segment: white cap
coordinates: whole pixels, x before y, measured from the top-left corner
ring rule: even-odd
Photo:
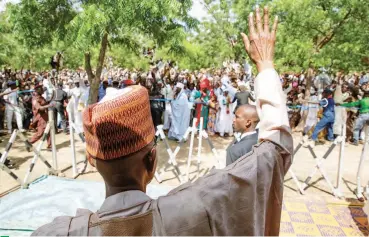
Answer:
[[[184,89],[184,84],[183,84],[179,82],[176,84],[177,89],[178,88]]]
[[[240,81],[237,83],[239,87],[244,86],[246,86],[246,83],[242,81]]]

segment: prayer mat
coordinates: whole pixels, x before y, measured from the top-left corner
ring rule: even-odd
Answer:
[[[368,236],[369,232],[368,217],[363,210],[363,204],[356,201],[339,201],[334,203],[323,200],[308,200],[304,199],[285,199],[283,204],[280,231],[280,236]]]

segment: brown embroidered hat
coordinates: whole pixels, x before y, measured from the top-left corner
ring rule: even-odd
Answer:
[[[118,90],[114,93],[105,96],[99,103],[90,106],[83,112],[83,123],[86,141],[86,149],[87,155],[95,159],[108,160],[117,159],[136,152],[143,148],[155,139],[155,131],[151,115],[148,91],[143,86],[132,86],[122,90]]]

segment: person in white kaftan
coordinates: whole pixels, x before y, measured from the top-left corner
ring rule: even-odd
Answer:
[[[333,131],[335,135],[342,135],[342,129],[344,124],[346,124],[347,118],[347,113],[346,108],[338,106],[336,107],[335,108],[335,120],[333,128]],[[346,85],[340,85],[343,83],[340,81],[336,88],[334,96],[335,103],[339,104],[343,104],[348,98],[350,96],[348,92],[348,86]]]
[[[307,141],[308,137],[307,134],[311,128],[315,126],[316,125],[318,121],[318,117],[317,117],[319,109],[319,106],[314,104],[309,104],[307,110],[308,108],[308,112],[307,119],[305,124],[304,133],[303,131],[305,141]],[[317,97],[316,92],[314,88],[311,88],[310,93],[311,93],[310,100],[312,102],[319,102],[318,95]]]
[[[7,85],[10,86],[4,92],[8,94],[4,96],[4,99],[6,103],[6,108],[5,112],[7,121],[8,134],[12,134],[12,125],[13,115],[15,115],[18,128],[21,132],[25,132],[24,128],[23,130],[22,112],[18,102],[18,93],[15,91],[16,87],[16,83],[13,81],[9,81]]]
[[[86,103],[86,101],[82,99],[87,97],[83,96],[88,92],[86,90],[87,88],[82,80],[78,77],[74,79],[75,86],[71,91],[72,98],[73,102],[73,106],[74,122],[78,133],[82,133],[83,131],[82,115],[82,111],[84,110]]]
[[[171,125],[172,117],[171,103],[170,101],[166,101],[164,116],[164,124],[163,128],[164,130],[168,130],[169,129]],[[168,84],[166,86],[162,88],[161,93],[164,97],[164,98],[168,100],[172,100],[173,98],[173,90],[172,85]]]
[[[216,127],[218,128],[216,129],[219,133],[222,138],[226,132],[229,136],[233,136],[233,115],[232,111],[233,109],[233,105],[231,100],[231,96],[228,94],[228,90],[226,89],[225,89],[222,96],[219,97],[219,104],[220,108],[219,117]]]
[[[169,139],[175,139],[178,141],[180,141],[186,132],[190,124],[190,110],[189,105],[188,98],[184,90],[184,85],[181,83],[177,83],[176,88],[176,90],[173,101],[171,102],[172,114],[172,124],[169,131],[168,136]]]

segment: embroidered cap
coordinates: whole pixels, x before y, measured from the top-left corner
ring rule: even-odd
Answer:
[[[141,86],[131,86],[117,92],[110,96],[106,96],[98,103],[90,106],[83,112],[83,123],[86,141],[86,151],[87,155],[95,159],[108,160],[117,159],[139,151],[153,141],[155,136],[155,131],[151,116],[149,97],[147,90]]]

